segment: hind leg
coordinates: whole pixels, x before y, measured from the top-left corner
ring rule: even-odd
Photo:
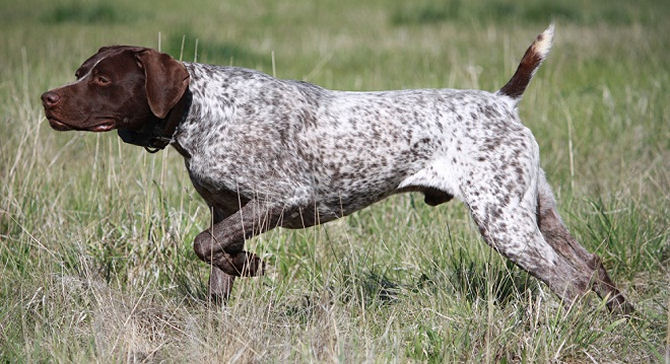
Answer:
[[[565,259],[578,271],[583,275],[591,277],[591,288],[602,298],[608,297],[607,306],[612,311],[621,311],[628,314],[634,310],[632,306],[626,302],[624,297],[609,276],[601,260],[598,256],[587,251],[569,232],[557,211],[555,199],[543,171],[539,170],[537,220],[541,232],[545,239],[559,255]]]
[[[542,281],[565,302],[570,303],[588,290],[589,277],[577,270],[563,257],[555,251],[542,235],[536,223],[534,204],[529,204],[522,201],[514,202],[504,205],[501,200],[490,200],[484,203],[478,202],[466,202],[470,208],[472,216],[486,242],[497,251],[523,269]]]
[[[599,277],[592,268],[597,261],[572,239],[574,249],[569,251],[563,248],[546,228],[550,222],[550,214],[540,215],[545,231],[538,223],[538,193],[547,189],[546,183],[539,167],[538,151],[533,142],[525,140],[528,149],[520,147],[518,142],[509,144],[517,148],[501,148],[497,153],[501,158],[480,158],[472,165],[466,179],[460,181],[461,196],[470,209],[473,218],[486,242],[497,251],[523,269],[544,282],[563,300],[569,303],[587,292],[594,277]],[[561,229],[560,236],[566,236]]]
[[[625,301],[607,274],[598,257],[589,253],[571,236],[560,220],[555,209],[555,203],[542,173],[538,168],[535,175],[528,170],[517,170],[521,178],[516,178],[516,182],[524,182],[516,185],[505,184],[506,188],[500,188],[500,183],[505,177],[494,175],[491,179],[483,178],[470,183],[464,190],[464,199],[486,242],[504,256],[548,285],[563,301],[570,302],[583,295],[592,288],[600,295],[609,297],[608,308],[630,312],[631,308]]]

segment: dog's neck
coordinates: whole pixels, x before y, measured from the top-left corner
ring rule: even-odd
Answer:
[[[229,74],[230,70],[235,68],[208,65],[204,64],[184,62],[190,76],[188,92],[190,93],[190,101],[188,110],[186,111],[173,136],[172,146],[179,151],[181,155],[187,159],[199,154],[204,153],[210,148],[219,148],[223,143],[202,143],[203,136],[221,136],[232,121],[236,119],[235,106],[231,95],[230,84],[235,82],[234,76]]]
[[[125,129],[118,129],[118,133],[124,142],[144,147],[149,153],[155,153],[163,149],[168,145],[175,142],[174,135],[179,125],[187,117],[192,101],[192,93],[187,89],[184,95],[180,100],[164,119],[157,119],[144,125],[141,129],[137,130]],[[181,148],[175,145],[175,148],[183,154]]]

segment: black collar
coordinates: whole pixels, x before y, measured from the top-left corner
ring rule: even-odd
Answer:
[[[187,89],[184,95],[180,100],[164,119],[159,119],[155,122],[149,123],[139,130],[122,129],[118,129],[118,133],[124,142],[144,147],[145,150],[150,153],[155,153],[161,150],[174,141],[173,137],[178,126],[186,117],[190,108],[192,97],[191,92]]]

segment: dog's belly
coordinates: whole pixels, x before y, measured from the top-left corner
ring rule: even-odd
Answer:
[[[390,195],[389,191],[379,191],[366,194],[349,194],[344,198],[337,198],[333,197],[325,198],[318,198],[303,206],[289,209],[284,213],[281,226],[287,228],[298,229],[317,225],[341,218],[366,207]]]

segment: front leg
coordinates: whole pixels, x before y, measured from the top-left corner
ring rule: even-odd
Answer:
[[[232,291],[235,278],[235,276],[226,273],[214,265],[210,265],[211,269],[208,285],[209,287],[209,296],[212,302],[218,305],[224,304],[228,299]]]
[[[235,278],[235,276],[227,274],[217,267],[211,264],[210,265],[210,275],[208,283],[210,300],[218,305],[226,302],[231,294]],[[212,226],[222,221],[231,215],[237,210],[233,209],[226,209],[215,206],[211,206],[212,210]]]
[[[249,200],[241,209],[227,217],[215,222],[211,228],[204,231],[195,238],[194,249],[199,258],[212,265],[213,269],[210,278],[210,293],[225,300],[231,291],[234,278],[238,276],[255,276],[263,274],[264,264],[256,255],[243,250],[245,240],[269,230],[275,227],[281,218],[281,208],[256,200]]]

